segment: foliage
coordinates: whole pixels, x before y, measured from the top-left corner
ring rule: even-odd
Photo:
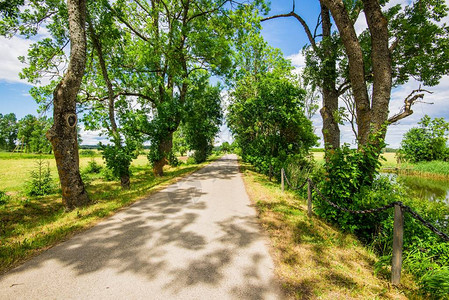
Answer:
[[[10,199],[10,196],[5,193],[4,191],[0,190],[0,205],[3,205],[7,204]]]
[[[449,122],[446,122],[444,118],[439,118],[431,119],[427,114],[419,121],[420,127],[411,128],[404,136],[399,152],[404,159],[414,163],[416,162],[438,160],[449,160],[449,149],[447,145],[447,134],[449,131]]]
[[[407,194],[399,184],[391,181],[390,177],[378,175],[379,162],[376,157],[377,150],[366,146],[359,150],[349,149],[346,145],[341,148],[327,153],[326,160],[324,181],[320,181],[319,175],[314,181],[319,183],[319,189],[330,200],[343,207],[354,210],[361,210],[380,207],[396,201],[401,201],[420,214],[426,220],[435,225],[444,232],[449,233],[445,217],[449,212],[449,208],[445,203],[435,202],[424,202],[420,199],[415,199],[412,194]],[[406,212],[404,223],[404,259],[403,266],[417,277],[423,293],[429,293],[434,296],[441,295],[440,289],[444,290],[446,286],[440,284],[447,276],[445,269],[449,263],[449,243],[444,242]],[[392,209],[371,214],[355,214],[339,210],[331,206],[315,194],[315,204],[314,209],[317,214],[327,220],[338,225],[343,229],[355,233],[364,243],[371,245],[384,259],[379,260],[377,269],[388,268],[391,263],[394,218]]]
[[[79,154],[81,156],[90,157],[94,157],[95,155],[95,151],[93,150],[88,149],[86,150],[81,150]]]
[[[189,149],[186,139],[185,134],[182,127],[178,128],[173,134],[173,152],[175,153],[179,153],[182,157],[186,154]]]
[[[118,179],[116,178],[118,177],[114,176],[114,173],[112,169],[106,167],[104,168],[103,168],[100,174],[101,174],[102,178],[106,181],[112,181]]]
[[[52,125],[53,121],[45,116],[38,118],[30,114],[28,114],[18,122],[18,132],[17,137],[20,148],[23,148],[23,151],[29,153],[42,153],[46,154],[51,153],[52,148],[50,143],[46,137],[46,133]]]
[[[15,142],[17,137],[18,129],[17,121],[16,117],[14,113],[3,115],[0,112],[0,149],[10,151],[14,150],[15,146]]]
[[[449,294],[449,266],[447,266],[431,270],[422,277],[420,282],[422,286],[426,291],[431,292],[435,296],[439,298],[447,298]],[[449,253],[449,248],[447,250]]]
[[[232,149],[230,144],[228,144],[230,143],[226,141],[224,142],[220,145],[220,148],[219,148],[221,152],[227,153],[231,151]]]
[[[215,137],[218,133],[222,122],[221,97],[220,95],[221,89],[220,85],[211,86],[209,82],[209,74],[202,72],[197,72],[195,79],[195,84],[191,84],[186,101],[186,107],[182,125],[186,140],[190,150],[195,150],[194,157],[196,163],[200,163],[206,161],[207,157],[211,154]]]
[[[26,193],[29,196],[42,196],[50,194],[54,191],[55,186],[54,185],[49,166],[48,161],[45,169],[44,163],[45,164],[44,160],[40,159],[36,163],[36,169],[30,172],[30,180],[27,182]]]
[[[96,174],[100,173],[103,167],[99,164],[92,158],[89,162],[85,169],[83,170],[88,174]]]
[[[303,106],[304,96],[303,90],[299,89],[293,78],[282,75],[282,73],[273,71],[246,77],[238,82],[235,91],[232,96],[227,119],[229,127],[242,151],[243,159],[253,164],[263,173],[267,174],[272,172],[278,175],[289,155],[305,154],[311,146],[316,144],[317,138],[314,134],[311,123],[304,114]]]
[[[178,159],[176,155],[175,155],[173,151],[171,151],[168,155],[168,164],[173,167],[179,166],[181,163]]]
[[[131,175],[129,167],[132,160],[136,158],[138,154],[136,142],[131,140],[127,140],[127,144],[123,145],[101,145],[102,154],[104,159],[105,159],[107,168],[111,170],[113,174],[116,178],[120,178],[122,176],[129,176]]]
[[[186,164],[190,165],[195,164],[195,160],[196,161],[194,157],[190,156],[189,156],[186,162]]]

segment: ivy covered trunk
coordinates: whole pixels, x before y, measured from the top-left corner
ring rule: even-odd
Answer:
[[[65,206],[69,209],[88,204],[90,201],[79,171],[79,159],[77,133],[76,99],[83,76],[86,58],[86,38],[84,29],[86,12],[86,4],[85,0],[67,0],[69,19],[69,26],[71,46],[70,60],[68,68],[62,79],[53,92],[53,97],[54,113],[53,111],[54,124],[47,133],[47,137],[51,142],[56,161],[62,192],[62,199]]]
[[[172,151],[173,141],[173,132],[170,132],[160,140],[158,147],[159,159],[153,162],[153,172],[155,176],[163,176],[163,168],[167,163],[167,161],[168,153]]]

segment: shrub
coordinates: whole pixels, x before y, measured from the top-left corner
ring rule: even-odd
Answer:
[[[27,183],[26,190],[26,194],[30,196],[41,196],[50,194],[54,191],[55,185],[53,184],[53,180],[51,174],[48,161],[45,169],[44,164],[44,159],[40,159],[35,163],[37,164],[36,169],[31,171],[30,174],[31,179]]]
[[[117,176],[115,176],[113,170],[112,170],[109,168],[103,168],[101,172],[101,175],[104,180],[108,181],[112,181],[117,179]]]
[[[99,164],[92,158],[92,159],[88,164],[84,170],[85,173],[90,174],[99,174],[103,167]]]
[[[178,159],[176,155],[175,155],[173,151],[171,151],[168,155],[168,162],[170,166],[175,167],[180,165],[181,163]]]
[[[189,156],[186,162],[186,164],[195,164],[196,162],[194,158],[195,157]]]
[[[353,210],[360,210],[380,207],[395,201],[400,201],[409,206],[426,220],[438,227],[442,232],[449,233],[446,218],[449,213],[449,208],[445,203],[437,202],[428,202],[408,196],[403,187],[386,176],[378,176],[379,162],[376,156],[376,149],[368,147],[360,151],[344,146],[327,154],[327,158],[324,181],[320,183],[319,188],[324,195],[332,201],[343,207]],[[442,240],[407,212],[404,216],[404,255],[403,267],[416,276],[424,294],[434,297],[443,297],[448,294],[448,285],[449,247],[449,243]],[[314,210],[319,216],[338,225],[343,229],[356,234],[365,243],[372,246],[382,258],[377,264],[376,269],[388,269],[391,265],[391,260],[394,220],[393,208],[372,214],[355,214],[339,210],[331,206],[317,195],[313,195],[315,200]]]
[[[5,193],[5,192],[0,190],[0,205],[4,205],[7,204],[10,199],[10,196]]]
[[[80,152],[80,156],[89,157],[94,157],[95,155],[95,151],[93,150],[81,150]]]

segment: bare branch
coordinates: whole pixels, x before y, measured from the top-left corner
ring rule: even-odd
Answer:
[[[293,17],[297,19],[300,22],[304,29],[308,37],[309,41],[316,52],[317,50],[316,43],[314,37],[313,37],[309,27],[308,26],[304,19],[293,11],[287,14],[281,14],[264,18],[260,21],[262,22],[273,19],[278,18],[289,17]]]
[[[414,90],[406,97],[404,101],[404,105],[398,113],[388,119],[388,124],[392,124],[413,114],[413,110],[411,109],[414,104],[418,102],[422,102],[419,100],[423,99],[425,94],[420,92],[423,92],[431,94],[433,93],[427,90],[423,89],[422,90],[420,86],[418,89]],[[429,103],[432,104],[434,103]]]

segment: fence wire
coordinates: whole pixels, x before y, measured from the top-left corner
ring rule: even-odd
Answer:
[[[433,225],[416,212],[410,207],[406,205],[399,201],[393,202],[384,206],[376,208],[363,210],[352,210],[341,206],[331,201],[320,192],[313,181],[308,177],[301,186],[297,188],[293,188],[290,183],[286,175],[284,170],[282,170],[283,175],[287,183],[292,189],[297,190],[301,189],[308,182],[318,195],[326,202],[331,206],[342,211],[348,212],[354,214],[368,214],[377,213],[392,208],[396,205],[398,205],[405,211],[409,213],[413,217],[420,222],[434,233],[444,240],[449,242],[449,236],[439,230]]]

